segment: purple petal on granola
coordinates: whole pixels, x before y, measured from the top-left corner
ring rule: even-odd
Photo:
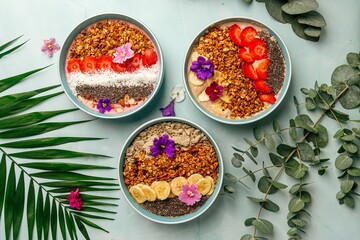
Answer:
[[[206,60],[204,57],[200,56],[199,56],[197,60],[192,62],[192,66],[190,68],[191,71],[196,72],[197,77],[202,80],[205,80],[212,77],[214,74],[214,67],[213,63],[209,60]]]
[[[163,117],[170,116],[175,116],[174,106],[174,102],[172,101],[164,108],[159,108],[161,109],[158,109],[162,111],[162,115]]]
[[[175,142],[172,140],[168,138],[170,137],[166,134],[164,134],[159,138],[154,138],[153,140],[153,144],[150,148],[150,150],[152,154],[152,156],[156,157],[158,155],[163,152],[170,158],[173,158],[175,154],[176,149],[175,146]]]
[[[110,111],[111,109],[111,103],[110,99],[106,98],[107,99],[99,99],[97,106],[97,110],[98,109],[100,113],[105,113],[106,111]]]

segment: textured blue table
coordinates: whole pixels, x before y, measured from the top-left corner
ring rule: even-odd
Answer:
[[[287,45],[292,58],[293,70],[292,82],[287,96],[278,110],[259,122],[245,126],[228,126],[209,119],[194,106],[188,97],[185,101],[175,106],[177,116],[191,120],[203,126],[213,135],[221,149],[225,163],[225,171],[230,172],[237,176],[243,175],[241,171],[232,167],[230,161],[233,152],[231,146],[244,146],[243,137],[252,137],[252,128],[259,125],[269,126],[275,118],[284,126],[296,113],[292,99],[294,95],[300,96],[299,87],[313,87],[314,82],[329,83],[331,74],[335,67],[344,63],[347,52],[358,52],[360,48],[360,2],[356,0],[334,1],[318,0],[320,6],[318,10],[325,16],[328,25],[322,34],[320,42],[315,43],[302,40],[293,33],[290,26],[279,23],[270,17],[263,4],[255,2],[249,6],[240,0],[105,0],[65,0],[61,1],[47,0],[1,0],[0,15],[0,44],[24,33],[23,39],[31,39],[21,50],[2,60],[0,66],[0,79],[5,77],[50,64],[55,65],[35,76],[32,81],[25,82],[10,91],[19,91],[52,85],[60,82],[57,70],[57,61],[58,53],[51,59],[40,51],[43,40],[54,36],[61,45],[65,41],[67,35],[78,23],[91,16],[107,12],[123,13],[134,17],[145,23],[155,33],[163,50],[165,61],[165,81],[157,100],[153,105],[134,117],[121,120],[98,120],[90,123],[64,129],[61,133],[107,137],[105,141],[70,146],[71,150],[94,151],[114,156],[106,164],[117,167],[119,152],[126,138],[137,126],[160,115],[159,108],[168,104],[170,88],[182,83],[182,74],[183,60],[187,48],[194,36],[204,27],[212,22],[222,18],[234,16],[244,16],[257,19],[267,24],[278,32]],[[88,228],[93,239],[239,239],[245,233],[253,231],[242,224],[246,218],[256,215],[258,206],[245,198],[248,194],[256,197],[257,191],[252,191],[238,186],[235,198],[220,196],[212,207],[201,217],[191,222],[173,226],[157,224],[143,218],[132,209],[123,198],[118,201],[119,206],[111,209],[118,212],[114,221],[97,221],[109,230],[108,234]],[[359,199],[356,199],[358,206],[352,210],[338,204],[335,195],[339,187],[337,178],[338,172],[331,163],[328,173],[320,178],[314,170],[308,180],[313,183],[309,189],[313,196],[313,201],[308,209],[312,217],[303,239],[357,239],[360,234]],[[271,198],[281,206],[281,211],[277,213],[264,212],[262,217],[272,219],[275,229],[272,239],[280,240],[287,239],[288,228],[286,222],[288,196],[284,191]],[[52,100],[48,108],[55,105],[58,109],[74,107],[72,103],[63,95]],[[88,117],[85,113],[77,112],[66,116],[70,119],[84,119]],[[19,239],[27,239],[26,225],[24,221]],[[5,239],[3,217],[0,223],[0,239]],[[332,140],[326,150],[331,154],[336,145]],[[122,198],[120,191],[111,194]],[[112,177],[117,178],[117,171],[112,171]],[[94,173],[101,176],[102,172],[98,171]],[[328,127],[335,126],[330,123]]]

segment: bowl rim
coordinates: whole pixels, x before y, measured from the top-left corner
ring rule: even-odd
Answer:
[[[160,117],[146,122],[134,130],[126,140],[120,152],[118,163],[118,179],[119,185],[122,190],[122,194],[131,207],[138,213],[147,219],[157,223],[166,224],[178,224],[187,222],[193,220],[203,214],[214,202],[217,198],[220,192],[223,183],[224,167],[222,156],[219,148],[212,136],[203,128],[197,124],[191,121],[178,117]],[[149,127],[163,122],[178,122],[186,124],[195,128],[199,130],[208,138],[215,150],[217,155],[218,161],[218,178],[216,186],[214,191],[209,198],[197,211],[177,217],[167,217],[154,214],[148,211],[143,208],[131,197],[123,180],[123,174],[122,176],[124,157],[125,157],[127,148],[131,145],[134,139],[143,131]]]
[[[163,82],[164,74],[164,60],[162,51],[159,42],[156,37],[154,33],[142,22],[136,18],[129,15],[119,13],[111,12],[93,15],[87,18],[82,21],[74,27],[66,37],[59,54],[57,61],[58,66],[57,68],[60,79],[61,85],[65,93],[72,103],[76,105],[78,108],[86,113],[99,118],[108,119],[115,119],[124,118],[128,116],[132,115],[145,108],[155,97],[159,91],[161,86]],[[77,35],[83,30],[87,27],[95,23],[107,19],[114,19],[126,22],[131,24],[137,27],[147,34],[150,39],[153,43],[157,51],[159,60],[159,69],[157,81],[155,87],[145,102],[144,102],[137,107],[128,111],[122,113],[106,114],[102,114],[99,112],[86,106],[78,100],[69,87],[66,75],[65,67],[66,65],[65,61],[72,42]]]
[[[216,121],[227,124],[234,125],[242,125],[252,123],[260,120],[267,116],[271,113],[278,107],[285,97],[291,83],[292,69],[291,59],[289,51],[285,43],[279,34],[272,28],[266,24],[256,19],[248,17],[242,16],[233,16],[231,17],[223,18],[215,21],[209,24],[196,34],[196,35],[188,46],[184,59],[183,64],[183,82],[185,86],[187,92],[191,100],[198,109],[207,116]],[[286,69],[286,73],[284,83],[282,88],[278,95],[277,101],[267,109],[251,117],[243,119],[239,119],[233,120],[218,116],[210,112],[201,106],[193,95],[189,86],[187,78],[188,60],[192,52],[193,47],[201,36],[210,28],[231,22],[236,22],[247,21],[262,27],[266,29],[270,32],[271,36],[275,37],[283,53],[285,61]]]

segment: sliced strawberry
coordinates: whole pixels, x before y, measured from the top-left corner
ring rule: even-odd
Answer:
[[[127,68],[125,64],[123,63],[116,63],[112,62],[111,65],[111,67],[115,72],[120,73],[127,71]]]
[[[67,71],[68,73],[75,72],[79,72],[80,70],[80,63],[81,63],[80,59],[74,58],[72,58],[67,61]]]
[[[229,36],[232,41],[237,45],[240,46],[242,46],[241,38],[240,37],[241,31],[240,27],[236,24],[233,24],[229,29]]]
[[[242,64],[242,70],[244,75],[252,80],[258,80],[258,77],[255,70],[251,64],[244,62]]]
[[[260,100],[264,102],[269,102],[267,103],[274,104],[276,102],[276,98],[275,98],[274,94],[260,94],[259,97]]]
[[[247,50],[244,47],[240,47],[238,54],[242,60],[246,61],[244,62],[253,63],[254,61],[254,60]]]
[[[268,57],[268,49],[266,44],[264,40],[258,38],[254,38],[249,44],[249,51],[251,56],[256,60],[260,60]]]
[[[248,46],[248,45],[258,34],[258,33],[253,27],[249,26],[247,27],[246,27],[242,30],[240,35],[241,41],[243,45]]]
[[[140,54],[136,53],[132,58],[125,61],[125,66],[126,64],[127,71],[133,72],[137,70],[140,66],[140,62],[142,57],[141,56]]]
[[[143,56],[142,57],[142,62],[145,67],[148,67],[154,64],[158,61],[158,56],[155,50],[154,52],[154,49],[146,49],[144,52]]]
[[[268,85],[265,80],[257,80],[259,81],[255,81],[253,82],[254,86],[254,89],[259,93],[271,93],[272,91],[272,90]]]
[[[264,79],[264,80],[268,78],[268,67],[270,63],[270,60],[266,58],[261,60],[260,61],[259,59],[258,64],[256,68],[256,72],[258,76],[260,79]]]
[[[94,73],[96,70],[96,61],[95,57],[91,56],[86,56],[80,64],[80,68],[83,73]]]
[[[96,64],[96,68],[99,70],[105,71],[106,70],[111,70],[112,68],[112,58],[109,56],[102,56],[98,58]]]

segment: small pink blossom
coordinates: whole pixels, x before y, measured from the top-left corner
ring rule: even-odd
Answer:
[[[82,210],[81,209],[83,203],[82,200],[80,196],[80,190],[78,187],[75,191],[71,191],[69,196],[66,198],[70,201],[69,202],[70,207],[78,210]]]
[[[182,191],[179,196],[179,200],[180,200],[185,203],[188,206],[194,205],[195,203],[200,201],[201,197],[201,195],[197,190],[197,184],[186,184],[182,186]]]
[[[60,45],[56,43],[56,42],[55,38],[51,38],[48,40],[43,40],[44,44],[41,49],[41,51],[46,53],[49,57],[52,57],[54,53],[55,52],[56,52],[60,49]]]
[[[127,43],[119,47],[115,48],[115,50],[113,62],[116,63],[122,63],[126,61],[126,60],[131,58],[135,55],[134,54],[133,50],[131,50],[131,43]]]

